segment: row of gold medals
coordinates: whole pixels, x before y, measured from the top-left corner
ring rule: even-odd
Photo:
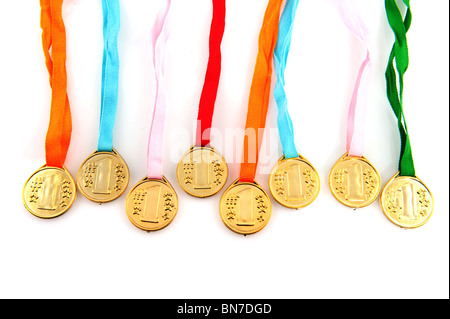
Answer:
[[[394,176],[381,191],[381,178],[374,166],[364,157],[352,157],[345,153],[332,168],[328,180],[329,188],[333,196],[342,204],[354,209],[366,207],[372,203],[380,196],[380,201],[383,212],[390,221],[403,228],[416,228],[425,224],[433,214],[432,205],[425,205],[433,200],[431,193],[417,177]],[[264,228],[270,220],[272,206],[268,195],[261,186],[255,183],[242,183],[234,182],[224,193],[220,201],[220,216],[225,225],[234,232],[245,235],[256,233]],[[136,227],[146,231],[156,231],[164,228],[170,224],[176,216],[178,208],[178,198],[174,189],[166,179],[150,181],[144,178],[129,193],[126,200],[126,212],[129,219]],[[128,166],[120,155],[114,149],[113,152],[95,152],[84,161],[78,171],[76,183],[80,192],[89,200],[101,204],[115,200],[124,193],[128,185],[130,177]],[[278,203],[287,208],[298,209],[308,206],[317,198],[320,190],[320,180],[316,169],[300,154],[298,158],[288,159],[281,158],[273,169],[269,177],[269,186],[271,195]],[[211,197],[221,191],[225,185],[228,177],[228,168],[224,157],[213,147],[192,146],[182,158],[177,167],[177,178],[180,186],[187,194],[199,198]],[[40,168],[26,183],[23,194],[25,205],[32,214],[41,218],[54,218],[66,212],[74,202],[76,191],[75,183],[65,169]]]

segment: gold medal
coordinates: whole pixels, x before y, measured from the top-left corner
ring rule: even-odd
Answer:
[[[299,155],[297,158],[285,159],[284,156],[280,159],[271,172],[269,179],[269,186],[271,194],[277,202],[286,207],[296,209],[308,206],[310,204],[315,200],[319,193],[320,189],[320,179],[316,170],[306,159]]]
[[[178,207],[178,200],[176,192],[168,181],[163,176],[163,180],[144,178],[131,190],[126,199],[126,212],[129,219],[133,225],[140,229],[147,231],[156,231],[164,228],[172,222],[177,213]]]
[[[26,208],[30,213],[37,217],[47,219],[58,217],[67,211],[72,205],[76,196],[76,186],[74,181],[69,172],[64,168],[60,168],[43,166],[28,179],[23,190],[23,201]]]
[[[223,156],[211,147],[201,147],[193,146],[183,157],[177,167],[177,178],[180,185],[185,192],[193,196],[203,198],[212,196],[218,193],[224,186],[228,177],[228,168]]]
[[[111,152],[95,152],[88,157],[79,168],[77,176],[77,184],[80,191],[85,197],[94,202],[100,203],[104,203],[112,201],[116,199],[123,194],[127,187],[129,182],[129,170],[127,165],[120,155],[114,150]]]
[[[422,181],[416,177],[402,176],[396,174],[385,186],[382,191],[380,199],[382,209],[387,218],[396,225],[403,228],[417,228],[422,226],[427,223],[433,214],[434,206],[434,200],[432,194]]]
[[[237,180],[226,190],[221,199],[220,204],[220,214],[223,222],[229,229],[239,234],[247,235],[256,233],[263,229],[270,220],[272,207],[270,200],[266,192],[257,183],[241,182]]]
[[[345,153],[334,166],[331,171],[329,177],[329,186],[332,194],[342,204],[352,208],[360,208],[368,206],[375,201],[379,194],[381,189],[381,180],[377,171],[371,163],[364,157],[352,157]]]

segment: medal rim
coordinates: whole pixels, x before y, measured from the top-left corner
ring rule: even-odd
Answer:
[[[155,232],[161,230],[165,228],[171,224],[175,218],[178,212],[178,208],[179,204],[178,200],[178,196],[175,190],[165,176],[163,176],[161,180],[159,179],[151,179],[147,177],[145,177],[138,182],[129,192],[127,195],[125,203],[125,209],[127,217],[132,224],[137,228],[144,231],[151,232]],[[128,202],[131,195],[134,191],[138,187],[143,184],[147,183],[149,182],[156,182],[164,185],[169,187],[172,190],[176,200],[177,206],[176,204],[176,209],[172,217],[167,224],[166,224],[161,227],[152,229],[148,229],[136,223],[130,216],[128,212]]]
[[[88,156],[82,163],[79,168],[77,172],[77,179],[76,183],[77,187],[82,195],[87,199],[93,202],[100,204],[111,202],[117,199],[123,195],[128,187],[130,178],[130,174],[129,169],[127,164],[120,154],[113,148],[111,152],[105,151],[95,151]],[[104,199],[99,199],[91,196],[84,191],[80,184],[80,179],[79,177],[81,170],[88,161],[94,157],[100,155],[110,155],[113,154],[117,158],[123,163],[126,170],[126,174],[127,176],[125,184],[122,191],[119,194],[112,198]]]
[[[404,229],[414,229],[419,228],[423,226],[428,223],[434,213],[435,203],[433,195],[429,189],[426,185],[421,179],[416,176],[401,176],[399,171],[386,183],[381,192],[380,199],[379,198],[380,203],[383,213],[388,220],[395,225]],[[392,219],[390,215],[386,212],[383,204],[386,190],[388,189],[389,185],[396,180],[401,178],[402,179],[406,179],[415,181],[421,184],[427,191],[431,198],[432,202],[432,208],[429,215],[422,223],[415,225],[407,226],[401,225]]]
[[[298,157],[294,158],[285,159],[284,155],[279,159],[277,163],[273,168],[269,176],[269,189],[272,196],[275,200],[277,202],[281,205],[287,208],[294,209],[304,208],[312,204],[317,198],[320,192],[321,188],[321,184],[320,177],[317,170],[315,168],[308,160],[299,154]],[[273,174],[277,171],[277,168],[285,161],[299,161],[304,163],[311,167],[315,173],[318,177],[318,189],[316,193],[313,197],[309,202],[309,203],[301,205],[290,205],[283,203],[277,199],[272,188],[272,184],[271,182]]]
[[[258,233],[266,227],[270,220],[272,215],[272,204],[269,196],[265,190],[255,181],[251,182],[242,182],[238,179],[230,185],[226,190],[222,196],[220,200],[219,207],[220,216],[223,222],[227,228],[236,233],[242,235],[250,235]],[[224,216],[222,214],[222,204],[224,200],[224,198],[228,191],[235,187],[240,185],[247,185],[253,187],[255,187],[260,190],[264,193],[268,200],[269,212],[269,216],[267,220],[262,227],[254,231],[245,232],[234,229],[224,220]]]
[[[72,176],[65,166],[61,168],[52,166],[43,165],[37,170],[32,174],[30,176],[26,181],[23,188],[22,195],[22,200],[24,205],[28,212],[32,214],[32,215],[41,219],[53,219],[58,217],[62,215],[68,211],[72,206],[75,201],[77,194],[77,189],[76,184]],[[72,199],[65,209],[55,215],[49,216],[43,216],[36,213],[29,207],[26,203],[25,195],[27,186],[30,180],[37,174],[42,171],[46,170],[49,169],[60,171],[67,175],[70,179],[73,185],[74,185],[73,190]]]
[[[364,156],[359,157],[353,156],[349,156],[347,152],[334,164],[330,171],[328,178],[328,184],[330,191],[333,196],[337,201],[345,206],[355,209],[362,208],[369,206],[375,202],[381,193],[381,177],[379,173],[372,163]],[[373,199],[360,205],[350,205],[349,203],[342,200],[334,193],[332,185],[332,172],[336,169],[337,165],[344,161],[347,158],[354,159],[358,159],[369,165],[373,169],[376,174],[378,181],[377,195],[373,197]]]
[[[189,149],[181,158],[177,165],[176,174],[177,179],[178,183],[183,190],[189,195],[198,198],[206,198],[211,197],[219,193],[225,186],[228,179],[228,165],[225,159],[221,153],[217,151],[214,147],[210,146],[202,146],[192,145]],[[209,150],[221,157],[223,163],[224,163],[226,175],[224,181],[220,187],[214,192],[210,194],[204,195],[200,195],[193,192],[184,187],[183,183],[180,179],[180,174],[179,172],[184,159],[190,154],[197,150],[205,150],[205,149]]]

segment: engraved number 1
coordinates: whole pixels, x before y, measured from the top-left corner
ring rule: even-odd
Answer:
[[[94,185],[92,193],[96,194],[103,194],[107,195],[111,194],[110,183],[111,175],[112,161],[109,157],[98,162],[96,172],[96,176]]]
[[[154,186],[149,188],[146,192],[147,194],[145,198],[143,213],[141,216],[141,221],[151,223],[159,223],[159,211],[161,195],[161,190],[162,190],[161,186]]]
[[[288,193],[286,197],[287,202],[288,201],[300,201],[305,199],[305,195],[303,193],[301,174],[300,166],[292,166],[288,168],[287,175]]]
[[[237,226],[254,226],[253,211],[254,207],[253,198],[254,200],[253,193],[253,189],[246,189],[238,193],[239,199],[239,206],[237,220]]]
[[[194,188],[197,189],[211,189],[212,187],[210,181],[210,174],[209,164],[205,163],[202,161],[199,163],[195,163],[195,181]]]
[[[363,177],[362,166],[358,163],[354,163],[349,169],[347,176],[347,186],[348,184],[347,190],[348,200],[354,201],[356,202],[365,200],[364,191]]]
[[[400,205],[398,206],[402,207],[402,217],[411,220],[417,220],[417,217],[415,213],[416,212],[415,207],[413,192],[414,192],[414,185],[410,184],[409,184],[401,186],[398,190],[400,191],[401,197]]]
[[[57,206],[56,202],[57,196],[57,192],[60,188],[60,184],[61,176],[58,174],[52,176],[44,179],[43,186],[42,195],[39,201],[38,205],[38,209],[45,210],[56,210]]]

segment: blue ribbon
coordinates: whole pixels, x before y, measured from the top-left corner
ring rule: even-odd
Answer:
[[[284,155],[286,159],[298,157],[299,155],[296,149],[294,141],[293,125],[287,109],[287,99],[285,89],[285,82],[284,75],[291,42],[293,25],[299,0],[287,0],[285,7],[280,19],[279,26],[279,32],[276,47],[274,53],[274,60],[275,72],[277,76],[277,81],[274,88],[274,95],[278,109],[278,128]]]
[[[113,132],[116,115],[118,99],[119,73],[119,59],[117,42],[118,34],[120,27],[120,5],[119,0],[102,0],[103,18],[103,31],[104,45],[102,69],[101,111],[100,118],[100,123],[98,147],[98,151],[111,152],[113,149]]]

